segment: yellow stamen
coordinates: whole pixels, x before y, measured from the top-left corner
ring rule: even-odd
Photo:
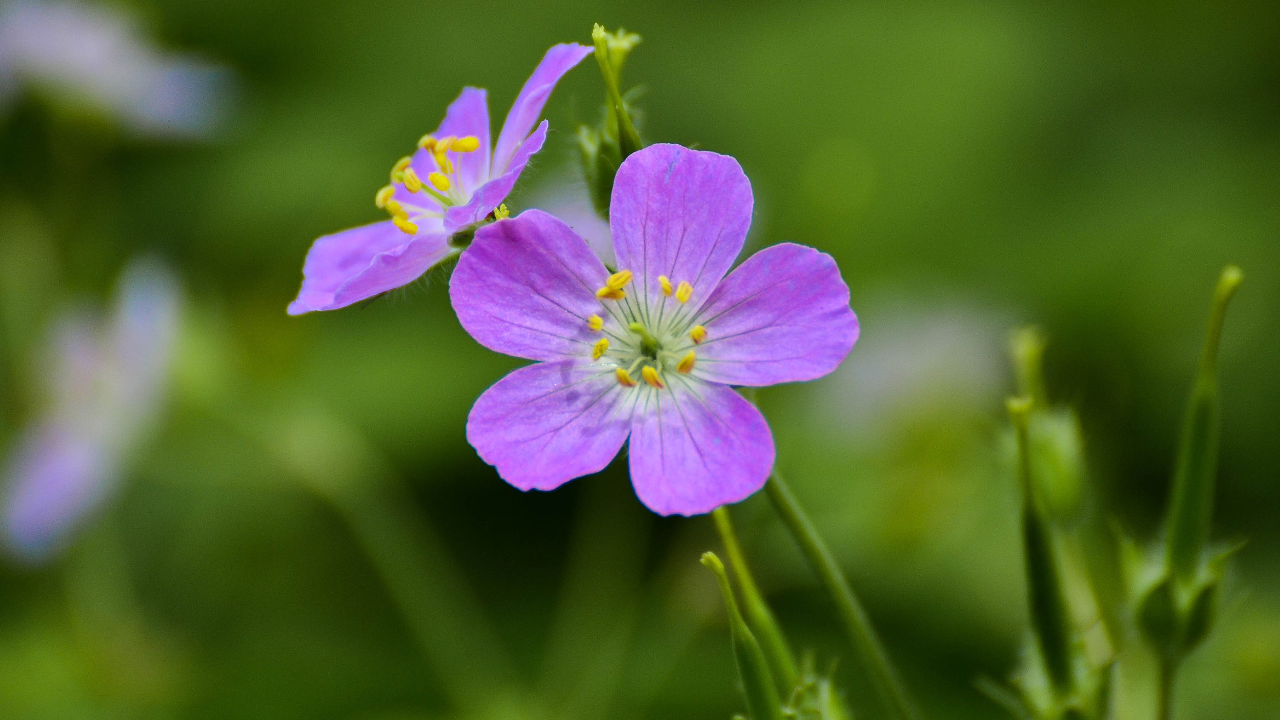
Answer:
[[[402,174],[409,166],[411,162],[411,156],[405,156],[396,162],[391,171],[390,175],[392,183],[399,182]]]
[[[401,205],[400,203],[394,200],[389,200],[386,204],[385,208],[393,218],[400,218],[406,220],[408,219],[408,214]]]
[[[472,152],[479,149],[479,141],[477,137],[473,136],[467,136],[458,139],[452,143],[452,149],[456,152]]]
[[[442,192],[448,191],[451,187],[450,181],[445,175],[438,172],[433,172],[428,177],[428,181],[438,190]]]
[[[423,185],[421,180],[412,168],[406,168],[403,172],[402,176],[404,185],[407,190],[412,193],[416,193],[420,191]]]
[[[494,210],[495,220],[500,220],[508,218],[510,214],[510,211],[504,203]]]
[[[661,389],[666,387],[659,377],[658,371],[652,365],[645,365],[642,370],[642,376],[645,382],[654,387]]]
[[[603,318],[598,315],[594,314],[588,317],[588,326],[594,331],[601,331],[604,323]]]
[[[606,285],[597,290],[596,293],[597,298],[602,300],[606,299],[619,300],[625,298],[626,294],[623,290],[610,287]]]
[[[676,368],[678,372],[685,374],[689,373],[694,368],[696,357],[694,351],[690,350],[679,362]]]
[[[619,383],[626,387],[635,387],[637,384],[626,369],[619,367],[616,371],[616,376]]]
[[[672,285],[669,278],[664,275],[659,275],[659,280],[664,296],[670,297],[673,293]]]
[[[690,337],[696,344],[700,344],[705,338],[707,334],[707,331],[705,327],[701,325],[697,325],[692,328],[690,332]]]
[[[633,273],[628,270],[622,270],[609,276],[606,282],[606,287],[615,290],[621,290],[633,279]]]
[[[592,352],[592,360],[598,360],[607,351],[610,344],[608,338],[601,338],[594,344]]]
[[[432,134],[425,134],[420,139],[417,144],[420,148],[430,151],[435,147],[436,139]]]
[[[454,167],[451,162],[443,154],[435,154],[435,158],[440,169],[440,171],[446,174],[452,174],[454,171]]]
[[[391,200],[394,194],[395,189],[393,185],[387,185],[380,189],[375,196],[375,200],[376,206],[380,209],[384,209]]]
[[[400,230],[409,235],[416,235],[418,229],[415,224],[402,217],[397,216],[392,218],[393,222]]]
[[[441,156],[446,152],[451,149],[457,138],[453,136],[447,136],[437,140],[434,147],[434,152],[437,156]]]
[[[691,297],[693,290],[691,284],[686,281],[681,281],[676,289],[675,295],[677,300],[682,303],[687,302]]]

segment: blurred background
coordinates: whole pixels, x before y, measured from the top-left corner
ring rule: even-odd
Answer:
[[[502,3],[151,0],[94,5],[0,2],[0,446],[8,551],[0,568],[0,716],[7,718],[726,718],[742,709],[717,588],[696,558],[719,545],[709,519],[657,518],[633,498],[623,462],[553,493],[522,493],[504,484],[464,441],[464,420],[474,397],[518,363],[483,350],[460,329],[448,305],[446,273],[364,306],[287,318],[314,237],[381,218],[372,201],[391,164],[436,124],[463,85],[487,86],[496,121],[551,43],[589,40],[594,21],[642,34],[625,79],[642,87],[643,136],[735,155],[753,182],[757,206],[749,247],[793,239],[833,254],[850,285],[863,336],[842,369],[817,383],[762,391],[784,471],[843,562],[913,690],[934,718],[1002,718],[973,683],[1011,670],[1026,626],[1015,481],[1009,469],[1003,398],[1014,390],[1005,351],[1008,329],[1032,321],[1046,332],[1049,394],[1081,413],[1093,513],[1150,540],[1163,511],[1179,427],[1219,269],[1237,262],[1247,279],[1228,317],[1219,367],[1224,418],[1215,538],[1250,540],[1236,561],[1221,625],[1181,675],[1179,718],[1280,718],[1280,374],[1280,6],[1273,2],[1072,4],[994,2]],[[861,718],[877,711],[827,602],[762,496],[734,510],[750,559],[793,642],[831,663]],[[598,120],[603,86],[590,58],[561,82],[546,110],[553,134],[509,201],[514,213],[580,184],[575,127]],[[1125,717],[1150,717],[1142,683],[1126,690]]]

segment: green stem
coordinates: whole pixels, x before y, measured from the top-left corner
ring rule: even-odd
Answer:
[[[796,663],[785,637],[772,612],[755,582],[747,564],[732,523],[728,508],[723,506],[713,511],[713,518],[742,592],[746,614],[750,625],[756,634],[784,696],[796,686],[799,674]]]
[[[1161,660],[1159,665],[1158,676],[1158,690],[1156,720],[1172,720],[1173,716],[1172,702],[1177,670],[1176,662]]]
[[[893,716],[902,720],[915,720],[919,717],[871,624],[870,620],[833,556],[779,473],[775,470],[765,488],[770,498],[794,539],[836,606],[845,629],[884,703],[892,710]]]
[[[741,614],[723,564],[714,553],[708,552],[701,557],[701,563],[714,573],[721,590],[730,626],[732,645],[743,688],[749,715],[752,720],[783,720],[781,701],[762,649]]]

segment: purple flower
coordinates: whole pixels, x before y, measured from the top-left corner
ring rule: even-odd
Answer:
[[[776,455],[771,432],[762,414],[729,385],[760,386],[815,379],[833,371],[850,351],[860,331],[847,288],[831,256],[797,244],[779,244],[757,253],[725,276],[744,244],[754,206],[750,184],[734,158],[672,145],[654,145],[629,156],[617,173],[611,203],[611,227],[619,271],[611,274],[584,240],[554,216],[535,210],[481,228],[451,277],[451,300],[463,327],[489,349],[540,362],[512,372],[479,397],[468,418],[467,439],[507,482],[521,489],[549,490],[605,467],[629,439],[631,480],[641,501],[658,514],[695,515],[745,498],[764,486]]]
[[[48,558],[67,540],[73,529],[107,498],[118,481],[124,462],[145,432],[158,406],[167,376],[178,323],[180,293],[176,281],[164,268],[146,260],[132,264],[123,276],[114,315],[107,324],[82,315],[69,317],[58,324],[47,363],[47,401],[39,418],[19,438],[5,465],[0,537],[13,555],[34,563]]]
[[[304,280],[299,294],[287,309],[290,315],[341,308],[410,283],[462,250],[449,240],[456,234],[492,216],[505,216],[504,201],[532,156],[542,148],[549,127],[545,119],[533,129],[549,96],[559,79],[592,52],[592,48],[570,43],[551,47],[520,92],[491,151],[486,91],[469,87],[451,104],[438,130],[420,139],[417,152],[398,161],[391,171],[391,183],[378,191],[375,204],[389,213],[392,219],[317,238],[309,252],[303,268]]]

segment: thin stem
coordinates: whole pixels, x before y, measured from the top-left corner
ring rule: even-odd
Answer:
[[[1158,677],[1157,711],[1156,716],[1157,720],[1172,720],[1173,716],[1172,702],[1177,670],[1176,662],[1161,660],[1159,664]]]
[[[893,716],[902,720],[915,720],[919,718],[866,613],[832,554],[776,469],[766,486],[769,497],[807,560],[836,606],[845,629],[884,703],[892,710]]]
[[[723,506],[713,511],[713,518],[742,593],[748,622],[758,638],[782,691],[787,694],[795,687],[798,679],[798,671],[796,663],[783,633],[752,576],[734,529],[728,508]]]

